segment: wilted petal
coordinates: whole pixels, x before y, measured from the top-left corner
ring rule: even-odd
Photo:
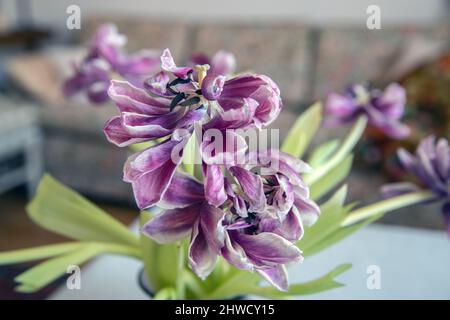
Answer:
[[[220,165],[208,165],[204,164],[204,174],[205,178],[204,182],[205,186],[205,195],[206,199],[211,205],[218,206],[222,205],[227,199],[227,195],[225,191],[224,182],[224,176]]]
[[[207,99],[212,101],[217,99],[221,95],[225,82],[225,76],[219,74],[209,73],[206,76],[203,80],[201,89],[202,91],[203,96]]]
[[[270,78],[262,75],[250,75],[240,75],[230,79],[225,82],[222,92],[218,100],[219,105],[226,111],[232,109],[241,109],[246,102],[245,100],[250,98],[256,101],[258,105],[255,111],[255,117],[252,122],[258,127],[265,125],[269,125],[278,115],[281,110],[282,105],[279,88],[276,85]]]
[[[254,235],[243,234],[237,232],[233,232],[232,238],[242,247],[248,257],[256,266],[265,267],[274,267],[281,264],[285,264],[302,260],[301,252],[299,248],[295,246],[295,244],[276,234],[268,232],[265,232]]]
[[[157,215],[143,226],[141,231],[147,236],[162,244],[175,242],[183,239],[189,236],[200,213],[200,204],[196,204],[185,208],[179,209],[167,210]]]
[[[233,184],[232,186],[228,181],[229,180],[225,180],[225,190],[229,198],[233,203],[233,208],[235,211],[235,213],[242,217],[246,217],[248,216],[248,212],[245,201],[239,194],[237,194],[233,188]]]
[[[225,232],[225,244],[223,248],[222,246],[221,253],[222,255],[229,263],[237,268],[245,270],[253,270],[254,268],[253,264],[249,261],[243,248],[231,238],[229,234]]]
[[[149,207],[158,203],[166,190],[174,173],[176,169],[176,165],[171,161],[169,160],[162,165],[156,170],[149,172],[143,174],[137,178],[135,180],[131,181],[135,198],[137,204],[140,209],[144,209]]]
[[[447,140],[445,139],[439,139],[439,140],[436,146],[436,167],[440,175],[443,180],[450,180],[450,148]]]
[[[220,209],[211,205],[204,203],[201,208],[200,223],[201,228],[205,238],[209,245],[218,253],[219,253],[224,244],[224,227],[222,226],[222,222],[224,218],[224,212]]]
[[[192,73],[193,69],[189,67],[177,67],[174,61],[169,49],[165,49],[162,55],[161,56],[162,69],[169,72],[173,73],[176,77],[184,79],[187,79],[189,74]]]
[[[121,47],[125,45],[127,40],[125,36],[119,33],[118,32],[117,27],[113,24],[104,24],[99,27],[96,34],[91,43],[90,54],[93,56],[98,56],[103,58],[111,64],[116,64],[120,51]]]
[[[386,115],[381,111],[377,109],[372,106],[366,106],[365,109],[369,116],[369,120],[370,124],[378,128],[388,136],[395,139],[404,139],[410,135],[410,128],[406,125],[403,124],[395,119],[391,118]]]
[[[235,57],[232,53],[221,50],[220,50],[213,56],[210,64],[211,66],[211,70],[209,70],[213,73],[224,75],[228,75],[234,72],[236,68],[236,61]],[[205,63],[200,63],[203,64]]]
[[[170,159],[172,150],[176,146],[178,142],[174,140],[168,139],[160,143],[151,147],[136,153],[130,156],[127,160],[125,164],[124,171],[124,181],[130,182],[138,177],[144,173],[152,171],[160,167],[164,163]]]
[[[167,190],[164,194],[162,200],[158,204],[159,207],[166,208],[182,208],[197,203],[204,201],[204,189],[202,184],[193,178],[187,175],[179,173],[175,173]]]
[[[181,156],[175,152],[182,149],[186,142],[186,138],[181,141],[167,140],[157,145],[135,154],[128,159],[124,168],[124,181],[132,183],[133,191],[138,207],[142,209],[149,207],[159,202],[167,189],[172,178],[181,160]]]
[[[159,67],[159,60],[160,52],[153,50],[149,50],[145,49],[137,52],[131,55],[121,54],[117,62],[113,65],[115,70],[129,81],[132,82],[142,81],[144,76],[154,73]],[[142,84],[137,84],[141,87],[142,87]]]
[[[379,110],[386,116],[392,119],[400,119],[403,115],[406,102],[406,93],[403,87],[396,83],[392,83],[384,90],[380,97],[376,98],[374,103]]]
[[[125,129],[131,135],[137,137],[146,137],[150,140],[156,138],[163,137],[171,133],[176,126],[179,119],[182,117],[183,113],[181,112],[171,112],[157,117],[153,116],[149,116],[137,113],[123,112],[122,115],[122,122]]]
[[[299,214],[301,218],[303,225],[310,226],[312,226],[318,220],[320,213],[320,209],[318,205],[312,200],[308,198],[302,196],[298,194],[296,194],[294,202],[294,205],[298,211]]]
[[[413,192],[420,190],[420,188],[414,184],[413,183],[405,182],[398,182],[400,183],[395,183],[389,184],[382,186],[381,191],[381,195],[382,193],[383,197],[388,198]]]
[[[111,99],[114,101],[121,112],[132,112],[157,116],[165,114],[169,112],[170,100],[160,99],[153,98],[142,89],[133,86],[129,83],[125,81],[112,80],[108,93]]]
[[[448,202],[443,206],[442,210],[444,217],[444,221],[447,232],[447,233],[450,237],[450,202]]]
[[[278,228],[274,229],[274,233],[278,234],[284,238],[290,241],[294,242],[300,240],[303,235],[303,225],[302,220],[303,216],[301,217],[299,213],[297,208],[293,207],[286,215]]]
[[[269,268],[257,269],[258,273],[262,276],[271,284],[281,291],[288,291],[289,284],[288,281],[288,276],[287,271],[285,266],[281,265],[280,265],[273,268]]]
[[[420,173],[422,178],[422,182],[424,183],[432,189],[436,191],[444,193],[444,194],[448,192],[447,185],[446,181],[441,180],[438,175],[436,168],[433,164],[431,158],[434,152],[434,135],[423,139],[416,151],[417,156],[419,160],[420,166]]]
[[[174,95],[174,94],[168,91],[167,88],[167,84],[168,84],[170,80],[169,76],[166,72],[162,71],[144,81],[144,88],[149,91],[149,92],[159,96],[165,96],[170,97]]]
[[[328,94],[327,100],[325,104],[325,111],[329,114],[340,118],[344,118],[351,117],[357,110],[358,106],[351,97],[335,93]]]
[[[106,102],[108,99],[108,93],[109,81],[98,81],[100,82],[91,83],[87,89],[87,96],[90,102],[95,103],[93,104],[98,104]]]
[[[192,269],[201,279],[205,279],[214,269],[218,256],[214,247],[209,244],[202,229],[198,220],[194,225],[191,243],[190,243],[188,260],[189,258],[189,264]]]
[[[260,212],[264,211],[266,203],[266,198],[264,192],[263,185],[261,177],[247,170],[237,166],[230,167],[230,171],[239,183],[249,201],[250,205],[249,210],[255,212]]]
[[[258,102],[253,99],[249,98],[243,100],[240,108],[223,111],[215,115],[211,121],[204,125],[205,130],[213,128],[221,130],[228,129],[244,129],[248,127],[252,124],[256,109],[258,106]]]
[[[133,137],[129,132],[125,130],[122,124],[122,120],[120,116],[117,116],[110,119],[106,124],[104,128],[104,132],[108,141],[120,147],[124,147],[133,144],[145,141],[148,139],[144,137],[142,138],[137,137]]]
[[[401,148],[397,150],[397,155],[403,168],[408,171],[412,171],[416,172],[416,160],[413,155],[403,148]]]

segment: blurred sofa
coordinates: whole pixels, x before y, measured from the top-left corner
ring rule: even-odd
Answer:
[[[427,48],[447,49],[450,36],[448,24],[445,20],[429,27],[400,26],[373,31],[367,30],[364,26],[319,28],[299,23],[290,22],[274,24],[242,23],[188,23],[154,19],[130,18],[103,16],[88,19],[83,26],[82,32],[74,34],[73,46],[66,48],[51,48],[37,54],[15,57],[9,61],[9,72],[17,84],[40,103],[40,113],[45,136],[45,161],[47,170],[65,183],[88,195],[122,202],[132,200],[129,184],[121,182],[122,168],[128,151],[108,144],[102,133],[103,124],[116,111],[113,105],[94,107],[79,101],[66,101],[62,96],[60,90],[62,79],[68,74],[70,61],[81,57],[83,44],[87,42],[100,24],[107,22],[117,23],[120,32],[128,36],[127,50],[133,51],[143,48],[170,48],[177,62],[186,61],[191,53],[200,52],[211,54],[220,49],[229,50],[237,55],[239,71],[253,70],[270,76],[279,84],[286,109],[272,126],[280,128],[282,137],[298,115],[311,101],[323,98],[329,91],[340,90],[350,83],[366,81],[381,83],[393,80],[400,75],[392,72],[397,64],[401,64],[403,53],[413,43],[424,43]],[[418,63],[425,57],[417,56],[412,63]]]

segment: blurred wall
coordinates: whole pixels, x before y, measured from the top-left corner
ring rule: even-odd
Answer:
[[[32,10],[35,21],[57,28],[65,29],[66,9],[70,4],[76,4],[80,6],[82,13],[82,18],[90,15],[110,13],[166,17],[176,17],[188,20],[205,20],[209,19],[218,20],[255,20],[259,21],[298,20],[319,25],[342,24],[355,24],[366,23],[366,8],[371,4],[380,5],[382,17],[382,24],[388,25],[409,23],[427,25],[446,15],[448,0],[337,0],[333,1],[321,0],[227,0],[220,1],[216,0],[111,0],[30,0],[33,6]],[[4,10],[14,19],[13,14],[15,1],[0,1]]]

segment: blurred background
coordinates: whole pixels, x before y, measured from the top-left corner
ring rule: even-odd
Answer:
[[[61,95],[61,82],[71,71],[71,62],[81,59],[87,43],[99,25],[106,22],[116,23],[119,31],[128,37],[127,49],[131,52],[144,48],[161,49],[170,48],[177,62],[186,61],[192,53],[201,52],[211,55],[222,48],[237,55],[238,70],[252,70],[271,76],[280,85],[285,109],[273,127],[280,128],[282,137],[299,114],[314,101],[324,99],[329,92],[339,91],[355,81],[382,87],[393,80],[406,86],[408,97],[407,123],[414,129],[411,138],[401,143],[390,141],[369,130],[357,151],[356,168],[349,179],[350,201],[357,199],[369,202],[378,198],[378,189],[383,183],[397,179],[402,175],[395,160],[394,152],[400,145],[410,148],[430,132],[446,137],[450,137],[450,1],[440,0],[380,0],[376,3],[381,9],[381,30],[369,30],[366,25],[368,6],[375,3],[364,0],[316,1],[298,0],[229,0],[222,2],[205,0],[185,1],[114,0],[104,1],[0,0],[0,251],[57,242],[64,240],[35,227],[25,214],[25,206],[43,172],[48,172],[93,200],[123,222],[130,223],[137,215],[129,185],[122,182],[122,167],[128,152],[108,144],[102,132],[103,125],[116,110],[110,103],[96,108],[81,99],[68,101]],[[381,222],[419,228],[443,230],[439,209],[430,207],[418,207],[386,216]],[[55,287],[33,295],[13,293],[13,277],[30,265],[0,266],[0,298],[45,298]],[[81,30],[69,30],[66,26],[67,8],[75,3],[81,10]],[[326,129],[316,138],[317,142],[341,136],[347,129]]]

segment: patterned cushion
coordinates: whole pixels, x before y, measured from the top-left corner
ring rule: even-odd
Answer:
[[[293,24],[262,25],[216,24],[200,25],[193,37],[192,52],[204,52],[211,55],[218,50],[223,49],[234,53],[237,57],[238,71],[253,70],[258,73],[267,74],[279,84],[284,101],[288,103],[301,101],[308,98],[309,83],[311,67],[310,45],[308,34],[309,29],[305,26]]]

